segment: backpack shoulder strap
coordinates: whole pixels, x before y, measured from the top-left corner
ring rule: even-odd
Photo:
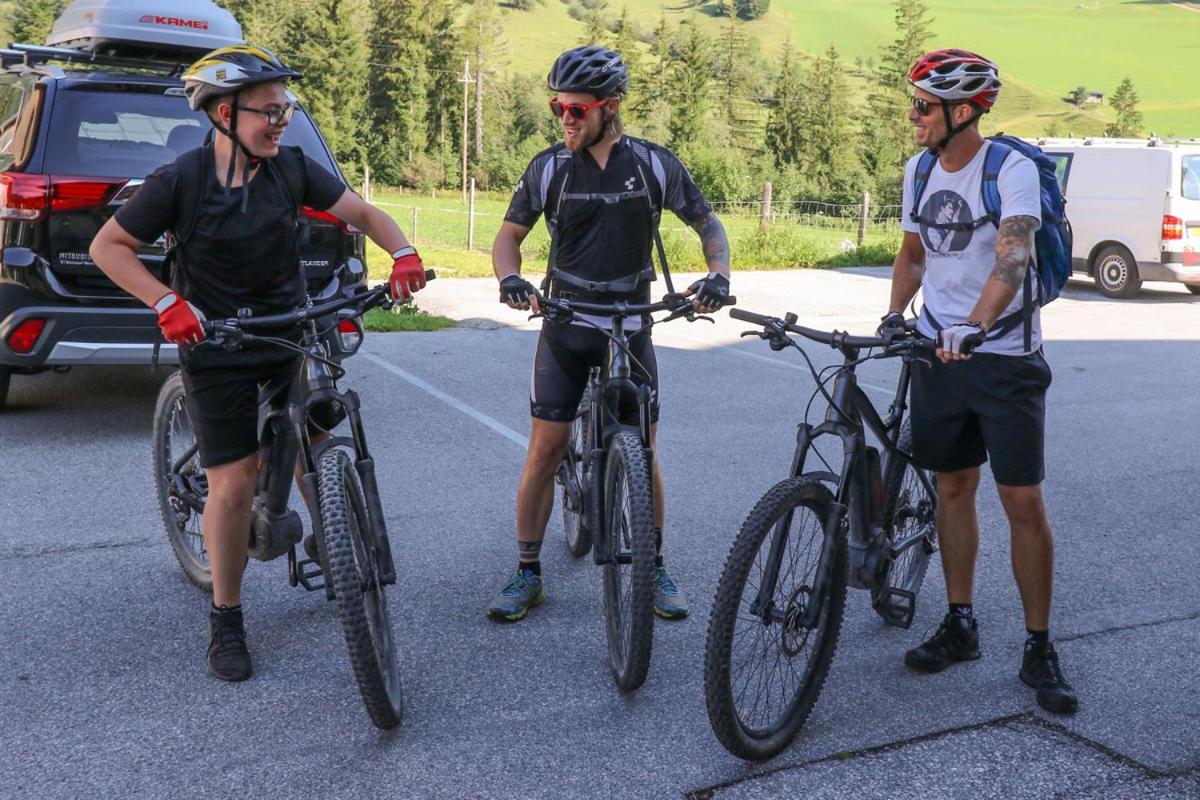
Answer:
[[[665,201],[666,184],[665,169],[660,158],[652,152],[649,146],[643,141],[629,138],[629,144],[637,159],[646,168],[638,170],[642,173],[643,183],[650,189],[650,184],[646,177],[647,172],[652,176],[657,188],[657,205],[655,201],[655,192],[647,191],[647,199],[652,215],[652,225],[653,239],[668,292],[674,295],[674,289],[669,269],[666,253],[659,230],[659,225]]]
[[[171,233],[172,241],[168,249],[171,250],[188,240],[194,231],[200,208],[205,176],[204,169],[209,163],[210,146],[207,144],[186,152],[177,158],[179,173],[174,196],[177,211],[175,228]]]
[[[918,158],[914,176],[914,195],[913,206],[910,212],[910,217],[915,223],[920,221],[919,213],[922,199],[934,166],[939,158],[934,150],[926,150]]]
[[[998,141],[990,140],[985,158],[982,186],[982,195],[984,206],[993,223],[998,227],[1001,219],[1001,200],[998,187],[998,178],[1004,164],[1012,151],[1009,146]]]

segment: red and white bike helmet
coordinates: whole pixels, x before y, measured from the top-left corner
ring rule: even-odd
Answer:
[[[947,101],[968,101],[985,113],[989,111],[997,99],[1001,85],[997,66],[978,54],[960,49],[943,49],[928,53],[920,58],[909,72],[908,79],[912,85]]]

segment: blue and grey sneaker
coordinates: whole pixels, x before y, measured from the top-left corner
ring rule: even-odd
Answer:
[[[657,573],[657,587],[654,607],[654,611],[658,616],[668,619],[679,619],[687,616],[689,612],[687,598],[675,583],[668,573],[665,567],[659,567]]]
[[[496,620],[517,621],[523,618],[531,607],[541,604],[546,599],[541,576],[527,569],[515,571],[509,578],[506,584],[494,598],[487,609],[488,616]]]

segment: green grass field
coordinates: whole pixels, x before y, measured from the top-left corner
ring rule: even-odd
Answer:
[[[1110,108],[1091,106],[1078,109],[1063,100],[1076,85],[1110,94],[1124,77],[1130,77],[1139,94],[1147,128],[1165,136],[1200,136],[1200,92],[1194,87],[1193,68],[1200,54],[1200,5],[1185,7],[1154,0],[929,0],[936,46],[957,46],[978,51],[1000,64],[1006,87],[987,127],[1023,135],[1040,135],[1053,118],[1065,132],[1098,133],[1113,116]],[[814,56],[835,43],[851,66],[857,57],[878,57],[879,49],[893,37],[892,0],[774,0],[764,18],[745,24],[745,30],[760,42],[764,53],[775,53],[789,36],[797,49]],[[529,12],[504,8],[509,67],[515,72],[544,74],[555,55],[581,38],[585,26],[567,15],[567,6],[560,0],[547,0]],[[689,8],[679,0],[609,0],[610,13],[617,14],[624,5],[643,29],[653,29],[664,11],[673,23],[693,18],[715,36],[728,19],[713,16],[714,3]]]

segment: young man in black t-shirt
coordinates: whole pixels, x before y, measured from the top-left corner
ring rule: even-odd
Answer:
[[[724,229],[683,165],[664,147],[622,135],[618,109],[628,83],[626,69],[617,52],[587,45],[560,54],[548,76],[548,88],[557,94],[549,105],[563,127],[564,141],[536,155],[521,178],[493,247],[494,270],[500,282],[501,301],[517,309],[537,308],[532,286],[521,274],[520,245],[540,216],[545,216],[552,242],[550,265],[551,295],[603,304],[615,301],[648,302],[654,273],[651,255],[659,211],[671,210],[699,233],[710,273],[692,286],[695,308],[702,312],[717,311],[729,296],[729,248]],[[531,437],[517,498],[518,566],[486,610],[493,619],[518,620],[544,599],[539,551],[553,503],[554,474],[567,449],[571,424],[586,385],[590,367],[603,365],[608,353],[608,337],[587,324],[556,325],[545,322],[538,343],[531,386]],[[688,603],[662,564],[663,487],[658,458],[653,460],[656,533],[659,547],[655,612],[666,619],[687,616]],[[644,321],[633,317],[626,322],[634,361],[632,378],[652,388],[652,438],[658,418],[658,375],[649,328],[637,333]],[[597,317],[590,321],[608,328],[609,320]]]
[[[155,171],[97,235],[90,250],[93,260],[114,282],[155,310],[166,341],[178,344],[187,399],[209,485],[203,529],[213,582],[208,669],[218,679],[234,681],[248,679],[252,670],[242,622],[240,588],[247,552],[257,465],[257,403],[259,382],[296,373],[297,356],[277,348],[250,348],[236,352],[193,347],[204,338],[202,320],[235,316],[240,308],[250,308],[255,315],[286,312],[304,304],[307,294],[294,230],[301,204],[330,213],[358,229],[394,256],[390,286],[394,297],[409,296],[426,284],[421,260],[392,218],[368,204],[298,148],[281,148],[279,141],[296,107],[284,84],[298,75],[263,48],[241,45],[213,51],[192,65],[183,77],[190,108],[205,111],[216,130],[212,142]],[[138,250],[169,230],[178,241],[171,288],[162,284],[137,259]],[[181,219],[184,196],[193,197],[194,219]],[[182,168],[200,159],[199,185],[187,185],[197,173]]]

